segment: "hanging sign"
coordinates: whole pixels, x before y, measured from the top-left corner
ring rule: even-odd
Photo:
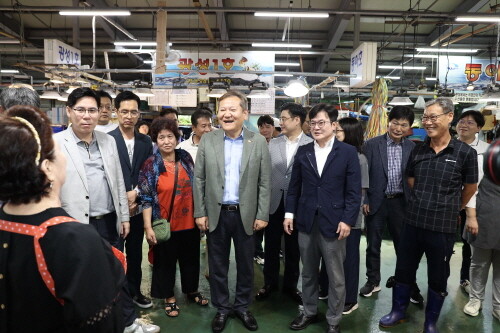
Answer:
[[[178,57],[174,60],[166,63],[166,73],[162,74],[154,74],[154,86],[159,88],[168,87],[173,87],[173,81],[179,82],[179,78],[186,86],[207,86],[209,78],[221,77],[228,78],[231,86],[248,86],[252,81],[257,80],[268,83],[270,87],[273,86],[273,76],[269,74],[258,75],[251,72],[258,71],[274,71],[274,52],[257,51],[241,52],[213,53],[192,53],[180,51],[175,51]],[[196,73],[182,72],[169,72],[169,70],[196,70]],[[234,74],[224,74],[225,71],[242,71],[242,73]],[[217,73],[204,72],[204,70],[217,71]]]
[[[81,66],[81,51],[58,40],[54,39],[44,39],[44,64],[61,64],[74,65]]]
[[[500,81],[500,73],[495,73],[498,68],[498,63],[495,67],[495,58],[491,61],[488,59],[472,58],[472,62],[470,56],[440,56],[439,61],[439,76],[440,84],[443,85],[446,83],[447,88],[454,89],[457,91],[465,91],[469,81],[473,83],[476,91],[488,87],[492,82],[492,77],[496,82]]]
[[[376,77],[377,48],[377,43],[371,42],[363,42],[351,55],[350,74],[354,74],[357,76],[354,78],[350,78],[350,87],[361,88],[366,86],[374,82]]]

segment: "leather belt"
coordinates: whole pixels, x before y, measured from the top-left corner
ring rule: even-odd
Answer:
[[[231,211],[238,211],[239,209],[239,204],[222,204],[221,207],[222,210]]]
[[[109,213],[104,215],[95,216],[91,216],[90,219],[99,220],[103,219],[112,214],[114,214],[114,212]]]
[[[385,194],[385,198],[390,199],[402,197],[405,195],[402,193],[395,193],[393,194]]]

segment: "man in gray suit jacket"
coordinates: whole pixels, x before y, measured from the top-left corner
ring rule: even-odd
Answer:
[[[405,138],[414,120],[414,113],[406,106],[395,106],[388,115],[389,120],[387,133],[368,140],[363,147],[363,151],[368,161],[370,182],[363,206],[363,211],[366,216],[367,242],[366,258],[367,276],[367,282],[360,290],[360,295],[366,297],[371,296],[373,292],[381,291],[380,284],[381,279],[380,270],[380,252],[382,237],[386,224],[393,239],[395,249],[397,254],[401,230],[403,223],[407,201],[410,195],[405,170],[411,153],[415,145],[412,141]],[[420,293],[416,290],[414,301],[418,300]]]
[[[302,126],[305,121],[306,113],[302,105],[294,103],[287,103],[281,107],[280,124],[283,135],[271,140],[269,146],[272,170],[271,175],[271,195],[269,224],[265,231],[264,285],[256,295],[256,299],[261,300],[265,299],[274,291],[278,289],[280,264],[279,252],[281,248],[281,238],[284,233],[283,226],[285,201],[291,176],[295,153],[299,147],[314,140],[303,133]],[[301,294],[297,287],[300,272],[299,268],[300,256],[298,241],[298,231],[294,231],[291,235],[285,233],[284,237],[285,243],[285,264],[283,280],[283,292],[289,294],[297,303],[302,304]]]
[[[218,121],[223,129],[208,133],[203,136],[198,149],[195,168],[194,197],[196,223],[202,232],[208,230],[207,240],[209,260],[211,299],[218,312],[212,322],[212,330],[219,333],[223,330],[228,317],[233,311],[248,330],[256,330],[258,326],[256,320],[248,310],[252,298],[253,280],[253,272],[254,232],[267,226],[269,215],[270,185],[270,156],[265,138],[243,128],[243,122],[248,116],[248,106],[246,97],[238,91],[230,91],[219,99]],[[237,268],[236,292],[234,306],[229,303],[228,274],[231,239],[234,243]]]
[[[54,135],[54,140],[58,142],[67,159],[66,176],[66,181],[61,190],[60,197],[62,205],[68,214],[80,222],[90,224],[95,227],[100,235],[112,245],[123,251],[123,243],[120,238],[125,238],[130,231],[128,202],[116,143],[114,138],[102,132],[94,131],[99,115],[99,100],[95,92],[88,88],[77,88],[68,97],[66,112],[72,124],[67,130]],[[159,332],[159,327],[155,325],[143,324],[138,319],[128,290],[124,287],[120,296],[127,333],[154,332]]]

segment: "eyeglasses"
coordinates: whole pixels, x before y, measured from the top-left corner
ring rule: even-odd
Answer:
[[[311,128],[315,128],[317,125],[319,128],[323,128],[324,127],[326,123],[331,123],[330,121],[326,121],[323,120],[319,121],[311,121],[310,120],[309,125]]]
[[[391,121],[390,124],[395,127],[401,127],[402,129],[406,129],[410,127],[409,124],[405,123],[401,124],[401,123]],[[422,117],[422,122],[426,121],[423,118]],[[431,120],[434,121],[436,120]]]
[[[462,125],[466,125],[470,127],[477,126],[477,123],[473,121],[468,121],[463,119],[459,121],[458,120],[458,124]]]
[[[119,110],[118,113],[125,117],[131,115],[129,116],[135,117],[139,116],[140,112],[137,110]]]
[[[90,108],[76,107],[78,108],[73,108],[74,112],[77,114],[81,116],[85,115],[85,114],[87,111],[89,115],[95,115],[98,113],[99,109],[97,108]]]
[[[336,129],[336,132],[344,132],[344,130],[340,129]]]
[[[281,117],[280,116],[279,121],[283,123],[290,119],[294,118],[292,117]]]
[[[450,113],[451,112],[448,112],[444,113],[436,115],[427,116],[423,115],[421,119],[422,123],[425,122],[427,122],[429,119],[432,123],[436,122],[439,117],[446,114]]]

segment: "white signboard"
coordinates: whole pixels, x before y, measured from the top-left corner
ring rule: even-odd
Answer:
[[[184,107],[197,107],[197,89],[151,89],[155,96],[148,98],[148,104],[151,106],[161,106]]]
[[[265,98],[251,99],[250,106],[250,113],[253,114],[265,114],[274,115],[275,113],[275,90],[274,88],[270,88],[265,92],[269,94],[269,98]]]
[[[374,82],[376,77],[377,48],[377,43],[371,42],[363,42],[351,55],[350,74],[355,74],[356,77],[350,79],[350,87],[357,88],[361,88],[366,86]]]
[[[44,64],[59,64],[74,65],[81,66],[81,51],[58,40],[54,39],[44,39]]]

